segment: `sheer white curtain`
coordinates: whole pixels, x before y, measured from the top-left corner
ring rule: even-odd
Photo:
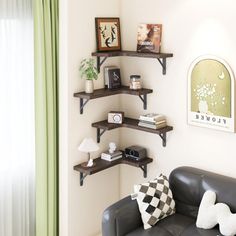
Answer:
[[[0,236],[34,236],[35,215],[34,208],[34,159],[35,155],[34,142],[34,92],[33,53],[33,29],[32,6],[31,0],[0,0]]]

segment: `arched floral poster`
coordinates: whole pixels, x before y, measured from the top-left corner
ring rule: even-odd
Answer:
[[[217,58],[213,56],[203,56],[196,59],[191,65],[188,76],[188,123],[193,125],[215,129],[220,130],[231,132],[235,132],[234,119],[234,77],[233,73],[231,69],[227,63],[221,59]]]

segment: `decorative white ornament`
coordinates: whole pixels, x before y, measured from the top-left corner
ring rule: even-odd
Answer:
[[[88,164],[87,162],[87,167],[92,167],[93,165],[93,159],[89,159]]]
[[[115,152],[116,148],[116,144],[114,142],[110,142],[109,145],[109,153],[111,154]]]
[[[236,214],[232,214],[229,207],[225,204],[223,203],[219,203],[215,204],[216,198],[216,193],[212,191],[209,190],[204,193],[199,209],[196,225],[198,228],[209,229],[213,228],[214,227],[218,224],[219,224],[220,233],[226,236],[232,236],[236,234]]]

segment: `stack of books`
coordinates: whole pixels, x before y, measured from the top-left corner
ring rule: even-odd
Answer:
[[[142,127],[153,129],[159,129],[167,126],[167,124],[165,116],[160,114],[152,113],[151,113],[144,115],[140,115],[139,120],[139,121],[138,125]]]
[[[109,153],[109,151],[105,152],[101,154],[101,159],[108,161],[113,161],[119,159],[123,157],[123,153],[120,151],[116,151],[113,153]]]

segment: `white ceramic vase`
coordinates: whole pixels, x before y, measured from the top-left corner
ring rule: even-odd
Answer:
[[[199,111],[200,113],[207,114],[208,112],[208,105],[206,101],[204,101],[200,100],[198,105]]]
[[[85,85],[85,92],[88,93],[93,93],[94,89],[94,87],[93,80],[86,80]]]

